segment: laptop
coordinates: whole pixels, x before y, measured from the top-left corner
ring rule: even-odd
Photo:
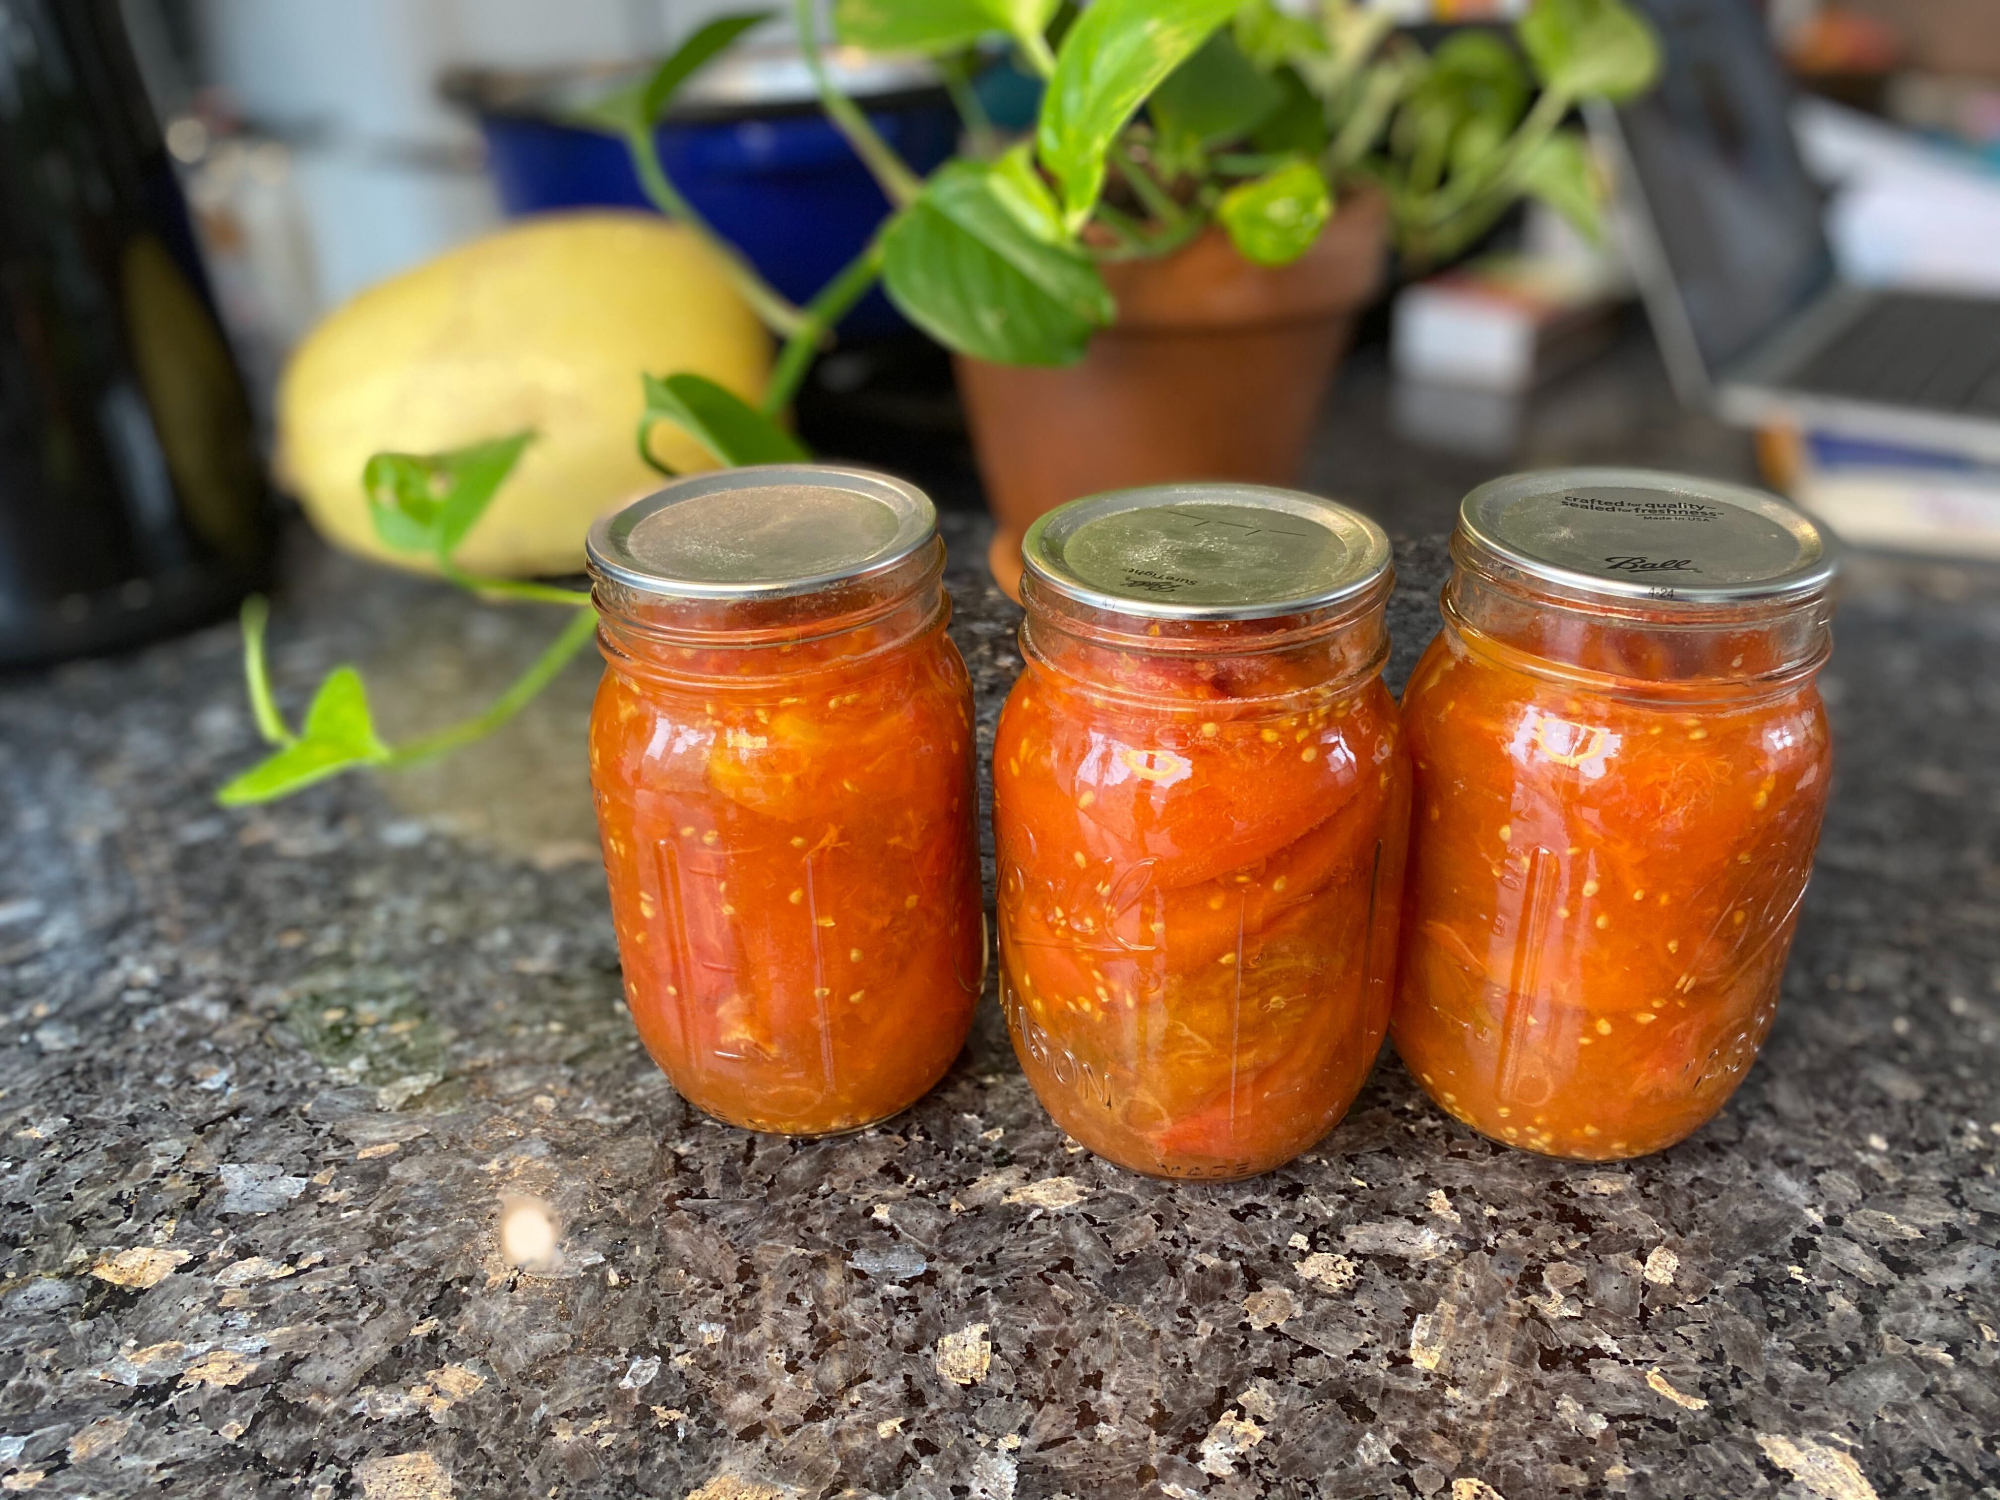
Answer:
[[[1792,92],[1752,0],[1639,0],[1665,45],[1665,68],[1653,93],[1627,106],[1592,110],[1590,129],[1612,156],[1632,230],[1632,259],[1652,324],[1680,398],[1740,425],[1788,424],[2000,463],[2000,300],[1866,289],[1839,281],[1823,227],[1820,196],[1799,158],[1788,120]]]

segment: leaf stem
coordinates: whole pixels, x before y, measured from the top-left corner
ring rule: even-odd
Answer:
[[[464,589],[482,594],[525,602],[551,604],[577,608],[589,606],[592,600],[589,592],[525,580],[508,579],[468,574],[459,569],[448,559],[440,558],[441,574],[448,581]]]
[[[1419,273],[1456,257],[1494,225],[1513,200],[1503,194],[1493,194],[1475,199],[1451,218],[1420,227],[1407,227],[1400,236],[1402,253],[1412,272]]]
[[[296,739],[277,706],[269,672],[265,641],[269,612],[268,601],[261,595],[253,594],[245,599],[241,611],[246,685],[258,731],[267,742],[282,746],[294,743]]]
[[[740,252],[713,230],[671,182],[660,161],[653,129],[649,126],[627,128],[623,137],[642,187],[649,200],[663,214],[682,223],[719,256],[729,278],[762,322],[780,336],[789,337],[801,326],[804,314],[768,284]]]
[[[1052,78],[1056,65],[1056,58],[1045,37],[1039,30],[1025,30],[1015,35],[1021,51],[1033,71],[1042,79]]]
[[[1209,163],[1219,175],[1240,176],[1260,176],[1292,159],[1283,153],[1237,152],[1223,152],[1209,157]]]
[[[849,143],[882,188],[891,203],[901,208],[914,201],[922,189],[922,181],[883,139],[859,107],[833,87],[821,48],[814,0],[795,0],[794,13],[799,45],[827,116]]]
[[[1412,156],[1407,171],[1410,186],[1419,199],[1436,191],[1444,173],[1449,136],[1441,132],[1437,136],[1423,142]]]
[[[1113,248],[1091,250],[1093,258],[1104,263],[1163,256],[1178,249],[1192,239],[1204,226],[1204,220],[1196,214],[1183,214],[1180,224],[1152,233],[1145,226],[1114,207],[1101,201],[1093,209],[1093,220],[1112,232],[1120,243]]]
[[[1322,7],[1321,24],[1331,55],[1319,81],[1321,95],[1331,102],[1354,82],[1382,42],[1394,29],[1396,22],[1395,10],[1387,6],[1376,6],[1363,9],[1341,0]]]
[[[1107,252],[1089,246],[1097,259],[1113,260],[1130,258],[1146,252],[1147,238],[1143,225],[1122,211],[1100,200],[1093,209],[1093,220],[1109,232],[1118,242],[1117,250],[1130,253]]]
[[[537,660],[481,714],[393,749],[387,759],[376,763],[385,769],[400,769],[430,759],[477,739],[497,729],[540,693],[595,634],[598,620],[594,610],[580,610]]]
[[[1455,175],[1438,193],[1412,204],[1407,212],[1410,224],[1433,229],[1472,207],[1482,194],[1506,188],[1530,152],[1555,131],[1574,103],[1564,90],[1545,89],[1505,145],[1462,174]]]
[[[1369,70],[1360,83],[1360,93],[1353,110],[1328,148],[1327,157],[1330,178],[1360,162],[1374,145],[1410,78],[1410,69],[1399,59],[1386,59]]]
[[[1148,211],[1168,230],[1179,229],[1185,216],[1183,208],[1136,157],[1123,140],[1114,142],[1109,154]]]
[[[815,354],[830,342],[835,325],[874,283],[882,268],[884,254],[879,230],[862,252],[847,264],[806,306],[801,327],[785,342],[768,381],[760,409],[774,417],[790,404]]]
[[[987,160],[999,152],[999,139],[992,121],[977,93],[972,77],[973,53],[967,52],[938,60],[947,91],[966,133],[968,152],[975,157]]]

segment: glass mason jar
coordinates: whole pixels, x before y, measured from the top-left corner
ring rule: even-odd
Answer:
[[[974,750],[969,676],[944,627],[949,615],[933,506],[918,490],[877,474],[815,466],[763,466],[699,475],[675,483],[593,526],[587,548],[606,670],[589,727],[591,773],[628,1002],[644,1044],[684,1097],[709,1114],[751,1129],[806,1135],[854,1130],[907,1108],[944,1074],[964,1043],[983,976],[985,945],[975,831]]]
[[[1584,469],[1506,476],[1467,496],[1453,541],[1455,571],[1443,595],[1444,627],[1413,674],[1403,702],[1417,782],[1400,985],[1391,1029],[1398,1053],[1429,1094],[1451,1114],[1494,1139],[1550,1155],[1596,1160],[1641,1156],[1680,1141],[1716,1113],[1741,1080],[1768,1032],[1829,789],[1831,741],[1814,677],[1829,651],[1831,548],[1803,514],[1757,490],[1637,469]]]
[[[994,768],[1002,1003],[1021,1064],[1047,1110],[1072,1137],[1113,1162],[1148,1174],[1229,1179],[1267,1171],[1306,1150],[1342,1117],[1372,1067],[1387,1025],[1407,824],[1409,775],[1395,704],[1379,678],[1387,647],[1383,608],[1392,583],[1387,536],[1363,516],[1319,497],[1246,485],[1184,484],[1118,492],[1074,501],[1037,521],[1025,539],[1023,671],[997,730]]]

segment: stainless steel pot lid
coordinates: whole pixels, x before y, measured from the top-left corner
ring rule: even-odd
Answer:
[[[675,101],[682,110],[745,110],[760,106],[817,102],[817,91],[802,51],[793,39],[774,38],[737,44],[706,65],[686,83]],[[831,47],[823,55],[833,87],[849,98],[878,98],[942,87],[943,77],[935,63],[916,55],[871,53],[845,47]]]
[[[1033,585],[1104,610],[1170,619],[1248,619],[1286,615],[1336,604],[1367,591],[1390,567],[1389,538],[1374,522],[1336,501],[1296,491],[1240,483],[1192,482],[1115,491],[1079,499],[1048,513],[1030,526],[1023,544],[1024,562]]]
[[[1762,490],[1703,478],[1634,468],[1595,467],[1547,470],[1503,476],[1471,490],[1461,504],[1459,534],[1474,547],[1525,575],[1601,596],[1726,605],[1823,591],[1836,571],[1836,548],[1832,538],[1797,508]]]
[[[643,593],[671,599],[756,599],[800,595],[889,568],[913,555],[937,534],[932,502],[912,485],[871,471],[819,465],[767,465],[720,470],[680,479],[592,525],[585,548],[592,575]]]
[[[780,37],[740,42],[704,66],[677,91],[667,113],[668,120],[691,123],[731,120],[820,109],[817,92],[803,54],[794,41]],[[611,92],[646,77],[650,68],[618,65],[553,69],[455,69],[445,73],[441,86],[447,98],[485,114],[537,119],[567,119]],[[851,48],[831,48],[824,54],[832,84],[846,96],[881,105],[943,90],[943,78],[934,62],[918,56],[863,53]]]

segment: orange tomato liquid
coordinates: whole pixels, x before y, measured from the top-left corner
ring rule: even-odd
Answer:
[[[907,1108],[944,1074],[964,1043],[983,977],[984,934],[975,836],[971,692],[964,665],[941,625],[886,648],[866,629],[792,648],[732,654],[756,659],[757,681],[728,682],[732,652],[678,651],[635,661],[612,649],[591,722],[592,776],[628,1001],[644,1045],[686,1099],[725,1122],[804,1136],[855,1129]],[[672,680],[651,669],[673,656]]]
[[[1554,679],[1525,654],[1486,637],[1447,631],[1434,642],[1412,677],[1403,705],[1416,776],[1400,987],[1391,1025],[1396,1050],[1429,1094],[1451,1114],[1492,1138],[1545,1154],[1595,1160],[1637,1156],[1678,1142],[1714,1115],[1740,1082],[1769,1030],[1830,784],[1830,742],[1822,704],[1810,679],[1772,693],[1724,683],[1700,701],[1663,701]],[[1721,648],[1740,669],[1745,641],[1732,638]],[[1583,654],[1615,670],[1616,647]]]
[[[1268,667],[1257,680],[1235,680],[1231,669],[1168,662],[1138,669],[1143,696],[1112,699],[1033,659],[1006,704],[994,750],[1002,1001],[1019,1058],[1041,1101],[1067,1133],[1100,1155],[1137,1171],[1176,1177],[1238,1178],[1274,1168],[1309,1147],[1340,1120],[1367,1076],[1382,1042],[1393,985],[1394,939],[1407,824],[1409,775],[1394,702],[1376,675],[1333,692]]]

